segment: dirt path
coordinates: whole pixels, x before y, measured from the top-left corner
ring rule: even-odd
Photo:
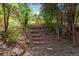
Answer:
[[[37,48],[29,49],[27,53],[27,50],[25,54],[25,56],[28,52],[29,53],[29,55],[38,56],[78,56],[79,54],[79,46],[73,46],[70,42],[66,41],[68,40],[60,39],[60,41],[57,40],[56,35],[54,35],[51,33],[50,33],[47,35],[45,31],[43,35],[42,33],[43,37],[47,38],[45,39],[49,41],[47,41],[47,46],[46,46],[42,48]]]
[[[51,33],[47,35],[45,31],[44,34],[41,35],[44,35],[45,38],[48,39],[48,43],[47,41],[48,45],[47,46],[40,48],[42,47],[38,48],[33,47],[32,49],[29,47],[26,48],[26,51],[23,55],[24,56],[79,56],[79,46],[74,47],[72,44],[63,39],[60,39],[60,41],[56,40],[56,35],[54,35]],[[7,44],[2,42],[1,40],[0,42],[0,56],[18,56],[22,55],[22,52],[23,54],[23,49],[21,49],[21,47],[17,44],[13,46],[10,47],[9,48]],[[23,41],[24,37],[23,34],[22,36],[21,34],[20,39],[22,39]]]

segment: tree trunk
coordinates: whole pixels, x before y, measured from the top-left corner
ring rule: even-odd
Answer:
[[[8,33],[7,29],[8,31],[8,22],[10,13],[10,9],[7,8],[7,11],[5,6],[7,5],[3,4],[4,16],[4,36],[3,34],[4,37],[3,38],[4,42],[7,42]]]
[[[59,19],[57,17],[57,30],[56,28],[57,36],[57,40],[61,39],[60,38],[59,33]]]
[[[3,39],[5,43],[6,42],[7,34],[7,30],[6,19],[6,15],[5,4],[3,4],[4,16],[4,34],[3,37],[4,35]]]
[[[68,24],[70,35],[69,33],[69,38],[73,40],[74,45],[76,45],[76,41],[74,31],[75,33],[74,29],[74,25],[75,17],[76,5],[77,4],[69,4],[69,8],[70,7],[67,14]]]
[[[24,34],[25,37],[23,42],[24,42],[22,49],[25,51],[27,46],[27,43],[26,45],[28,38],[26,30],[26,26],[23,26],[23,30]]]

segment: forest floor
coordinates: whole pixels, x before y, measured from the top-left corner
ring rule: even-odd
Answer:
[[[20,44],[16,44],[10,47],[9,48],[7,44],[2,42],[1,40],[0,43],[0,56],[79,56],[79,46],[74,47],[73,45],[66,40],[62,39],[58,40],[60,41],[56,40],[56,36],[54,35],[51,34],[53,33],[47,35],[46,33],[46,37],[48,40],[48,45],[42,48],[37,48],[39,49],[34,48],[30,49],[32,48],[27,47],[25,53],[23,53],[23,49],[20,49],[22,48],[18,45]],[[23,39],[24,37],[25,36],[20,36],[20,39]]]

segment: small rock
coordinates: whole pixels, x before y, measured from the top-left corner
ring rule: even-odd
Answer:
[[[75,54],[75,52],[73,51],[69,51],[70,54]]]
[[[0,56],[3,56],[4,55],[3,52],[0,52]]]
[[[19,48],[15,48],[13,49],[11,54],[14,55],[18,55],[18,56],[22,54],[23,52],[23,50]]]
[[[3,43],[4,42],[0,42],[0,47]]]
[[[4,44],[0,46],[1,49],[6,49],[8,47],[6,46],[8,45]]]
[[[36,47],[31,48],[34,49],[36,49]]]
[[[49,50],[53,50],[53,48],[46,48]]]
[[[25,52],[23,56],[30,56],[32,54],[29,52]]]
[[[28,39],[26,43],[29,44],[30,42]]]

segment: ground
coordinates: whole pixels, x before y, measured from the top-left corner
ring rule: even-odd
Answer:
[[[45,45],[45,46],[41,48],[37,48],[33,47],[32,49],[28,46],[26,49],[25,53],[23,49],[22,50],[18,43],[10,47],[5,43],[4,44],[1,40],[0,43],[0,56],[22,56],[20,55],[25,56],[79,56],[79,46],[74,46],[66,40],[62,39],[58,40],[57,41],[56,36],[51,33],[52,34],[46,34],[45,32],[46,37],[45,35],[46,39],[48,39],[48,45]],[[23,39],[25,37],[23,36],[21,34],[20,39]],[[18,42],[19,42],[19,41],[18,40]]]

